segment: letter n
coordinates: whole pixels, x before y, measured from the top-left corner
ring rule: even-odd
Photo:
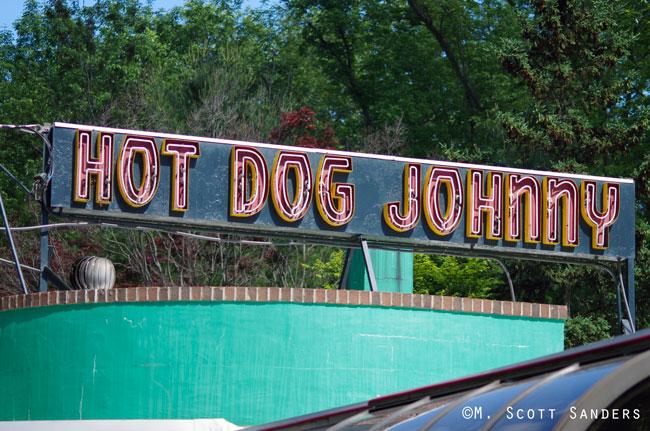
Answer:
[[[471,237],[478,238],[482,236],[483,232],[483,212],[487,213],[488,226],[486,236],[489,239],[500,239],[502,235],[503,218],[502,217],[503,195],[503,174],[499,172],[488,172],[487,177],[487,193],[483,194],[483,171],[479,170],[468,170],[468,176],[467,187],[468,191],[467,208],[467,227],[466,236]]]
[[[566,179],[560,179],[552,177],[546,177],[543,183],[543,203],[544,207],[543,220],[543,244],[554,245],[559,243],[560,229],[562,238],[562,245],[574,247],[578,246],[579,242],[578,232],[579,228],[578,191],[577,187],[573,181]],[[562,220],[560,224],[560,213]]]

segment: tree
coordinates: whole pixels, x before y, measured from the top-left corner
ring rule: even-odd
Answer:
[[[251,21],[242,26],[238,3],[194,1],[181,8],[157,15],[137,0],[105,0],[83,8],[76,3],[59,0],[51,0],[41,3],[31,0],[26,5],[25,12],[16,24],[16,39],[8,31],[2,34],[0,73],[7,79],[0,82],[0,114],[3,123],[21,124],[56,120],[117,127],[154,129],[262,141],[279,121],[278,104],[267,102],[266,91],[256,73],[262,67],[250,60],[254,38],[264,32]],[[121,273],[121,282],[128,284],[207,282],[201,275],[215,261],[232,268],[229,262],[238,255],[244,263],[252,253],[245,247],[198,247],[198,240],[117,231],[107,233],[95,242],[94,252],[109,253],[126,270]],[[27,185],[42,164],[39,147],[16,145],[17,138],[1,135],[2,159]],[[54,231],[51,242],[61,245],[52,265],[59,272],[67,272],[73,260],[67,255],[89,250],[91,236],[79,231],[68,234]],[[9,182],[2,176],[3,192],[10,191],[11,214],[24,214],[24,196],[5,186]],[[37,256],[36,235],[21,243],[22,259]],[[234,272],[213,271],[210,279],[221,277],[226,282],[239,281],[236,266]],[[286,265],[266,271],[272,279],[282,279],[288,273]],[[263,249],[253,253],[253,261],[263,254]],[[18,137],[18,142],[33,142],[28,138]],[[196,269],[196,276],[187,272],[184,268]],[[33,224],[38,218],[33,217],[26,223]],[[214,260],[215,253],[225,259]],[[278,255],[289,252],[282,248]],[[131,245],[125,249],[115,245]],[[37,267],[31,259],[26,261]]]
[[[602,1],[526,0],[409,0],[405,3],[370,0],[286,0],[271,8],[242,11],[240,0],[191,0],[169,11],[155,12],[140,0],[102,0],[87,8],[66,0],[28,0],[14,32],[0,32],[0,122],[22,124],[56,120],[256,141],[276,141],[450,160],[632,177],[637,180],[637,256],[636,273],[639,328],[649,325],[650,314],[642,304],[650,301],[650,219],[650,153],[646,131],[650,75],[650,9],[644,0]],[[321,271],[331,285],[336,259],[330,248],[293,246],[257,248],[169,235],[105,230],[103,239],[93,244],[86,240],[95,232],[58,231],[51,236],[59,252],[52,265],[63,274],[79,252],[108,253],[120,266],[122,284],[223,283],[315,286],[310,273]],[[596,270],[541,263],[508,262],[519,300],[568,304],[572,318],[605,315],[612,332],[616,327],[616,290],[610,277]],[[509,299],[499,267],[473,260],[418,257],[418,289],[437,293],[479,295]],[[27,134],[0,134],[0,160],[27,185],[41,169],[40,148]],[[25,206],[23,193],[1,174],[0,186],[14,223],[35,223],[38,206]],[[18,238],[23,260],[34,265],[36,235]],[[499,283],[485,291],[462,281],[485,278]]]
[[[522,5],[519,11],[522,22],[522,32],[520,38],[504,38],[496,52],[506,71],[528,90],[529,105],[524,112],[502,109],[495,115],[505,131],[508,141],[517,149],[516,164],[533,167],[611,174],[640,142],[649,122],[645,111],[635,112],[625,103],[632,95],[633,90],[628,79],[621,74],[621,63],[629,52],[633,37],[619,22],[622,12],[617,3],[608,1],[586,1],[537,0]]]
[[[303,147],[314,148],[334,149],[340,143],[333,138],[335,134],[328,123],[321,124],[318,120],[316,113],[308,108],[304,107],[297,111],[286,112],[282,114],[282,120],[279,127],[271,131],[269,139],[273,143],[294,145]]]
[[[441,25],[436,24],[428,7],[422,0],[408,0],[408,4],[416,16],[423,24],[435,37],[462,85],[466,95],[468,103],[472,109],[485,110],[485,106],[468,77],[467,65],[460,63]],[[456,22],[451,25],[457,24],[457,17],[450,9],[449,5],[442,2],[440,4],[442,9],[441,14],[451,17]]]
[[[503,106],[495,107],[492,114],[504,131],[510,155],[504,158],[510,164],[528,167],[614,176],[636,177],[638,181],[638,203],[636,280],[638,305],[647,300],[648,279],[644,269],[647,265],[647,222],[643,156],[647,151],[647,136],[648,116],[645,89],[648,69],[643,70],[645,53],[640,55],[639,38],[634,35],[640,28],[621,2],[586,1],[535,0],[517,3],[521,24],[521,33],[518,37],[504,38],[494,49],[504,68],[526,91],[525,109],[509,109]],[[598,337],[616,330],[616,283],[605,273],[592,268],[516,263],[515,283],[527,286],[525,294],[528,300],[565,303],[569,307],[571,319],[567,325],[567,340],[588,340],[580,335],[588,324],[597,328],[593,336]],[[639,307],[639,322],[647,322],[644,311]]]

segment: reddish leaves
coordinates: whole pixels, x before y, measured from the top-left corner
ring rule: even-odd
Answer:
[[[282,114],[282,120],[280,126],[272,131],[269,138],[271,142],[279,144],[285,144],[311,148],[334,149],[340,144],[334,137],[335,133],[328,123],[320,123],[315,112],[307,107],[304,107],[297,111],[286,112]]]

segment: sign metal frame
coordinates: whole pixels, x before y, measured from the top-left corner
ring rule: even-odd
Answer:
[[[348,152],[62,123],[54,123],[50,132],[52,175],[47,192],[49,213],[81,220],[110,222],[125,226],[170,230],[193,230],[282,239],[350,248],[372,248],[500,259],[508,258],[601,266],[614,263],[619,266],[620,283],[630,318],[634,323],[634,235],[635,213],[634,180]]]
[[[207,231],[293,240],[345,247],[359,247],[361,238],[372,247],[475,256],[489,256],[570,263],[622,262],[634,256],[634,180],[418,159],[297,147],[54,122],[51,138],[53,145],[53,176],[50,189],[50,211],[57,215],[86,220],[99,220],[135,226]],[[566,239],[564,232],[555,232],[555,244],[540,240],[540,232],[532,242],[523,237],[531,232],[519,232],[519,241],[504,241],[504,219],[517,217],[516,226],[523,226],[532,201],[544,208],[544,199],[552,199],[547,191],[552,186],[557,189],[554,204],[560,209],[553,215],[556,219],[579,218],[575,238]],[[247,183],[249,190],[240,193],[245,201],[256,187],[272,188],[252,213],[235,213],[233,207],[235,175],[234,147],[257,152],[266,172],[255,170],[254,160],[242,158],[243,169],[260,184]],[[585,222],[585,209],[593,198],[596,217],[608,197],[605,187],[610,187],[617,204],[615,221],[604,229],[608,247],[594,247],[589,223]],[[344,223],[336,223],[323,209],[328,198],[331,216],[342,204],[345,185],[355,193],[356,204]],[[450,220],[453,193],[463,194],[454,232],[437,232],[435,217]],[[83,139],[87,139],[84,156],[93,163],[84,165],[85,175],[81,183],[75,176]],[[182,202],[171,178],[183,176],[187,200]],[[418,203],[406,208],[408,184],[420,194]],[[318,189],[325,158],[334,166],[321,177],[329,178],[328,186]],[[278,179],[272,187],[268,183],[279,176],[281,171],[287,191],[278,193]],[[85,187],[84,200],[71,192],[74,182]],[[303,190],[296,179],[307,171],[312,176]],[[103,184],[98,183],[96,174],[105,166],[110,171]],[[476,233],[470,234],[469,205],[473,206]],[[101,160],[102,144],[111,151],[109,161]],[[298,217],[287,213],[295,205],[302,204]],[[453,189],[451,173],[463,190]],[[144,177],[137,179],[138,171],[152,181],[145,186]],[[392,204],[393,220],[385,213]],[[190,150],[181,148],[184,142],[193,145]],[[435,202],[427,207],[425,194]],[[582,203],[575,191],[582,188]],[[515,194],[506,181],[518,187]],[[409,172],[419,174],[409,181]],[[580,207],[583,215],[571,213]],[[509,210],[505,208],[507,199],[511,199]],[[298,194],[307,196],[301,203]],[[586,199],[584,190],[592,190]],[[566,200],[572,187],[571,201]],[[264,175],[265,185],[259,180]]]

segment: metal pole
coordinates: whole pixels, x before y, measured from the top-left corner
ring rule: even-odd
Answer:
[[[626,288],[623,277],[621,269],[621,265],[619,262],[618,269],[618,273],[622,297],[630,324],[630,328],[632,333],[636,332],[633,315],[631,311],[632,307],[630,306],[630,302],[626,294]]]
[[[5,166],[0,163],[0,169],[8,175],[22,190],[30,196],[32,196],[32,192],[15,177]]]
[[[44,227],[40,231],[40,267],[41,273],[39,279],[39,292],[46,292],[48,289],[48,278],[45,270],[49,268],[50,262],[49,235],[49,227]],[[47,210],[47,202],[48,194],[47,185],[47,177],[43,184],[43,187],[41,199],[41,225],[46,226],[49,224],[49,216]],[[46,140],[43,140],[43,171],[48,176],[51,170],[50,150]]]
[[[46,292],[48,284],[44,276],[43,272],[49,265],[49,249],[48,245],[49,235],[49,228],[42,228],[40,231],[40,267],[41,273],[39,283],[39,292]],[[42,207],[41,212],[41,224],[46,226],[49,222],[48,214],[44,207]]]
[[[512,302],[516,302],[516,297],[515,295],[513,283],[509,272],[505,264],[500,259],[496,258],[491,258],[494,260],[501,266],[505,273],[509,285],[511,296]]]
[[[621,267],[619,263],[618,268],[618,275],[610,268],[602,264],[591,264],[591,266],[605,270],[613,279],[617,289],[617,293],[619,293],[619,306],[620,308],[621,297],[627,313],[628,319],[631,324],[631,331],[635,333],[635,328],[633,318],[631,312],[631,308],[628,302],[627,296],[625,292],[625,287],[623,284],[623,277],[621,271]],[[622,329],[623,324],[622,319],[621,313],[619,310],[619,325]]]
[[[636,315],[635,310],[635,283],[634,262],[634,258],[628,258],[626,264],[626,288],[628,303],[630,311],[630,315],[632,327],[636,328],[636,324],[635,319]]]
[[[347,289],[348,281],[348,276],[353,254],[352,249],[346,249],[346,254],[345,261],[338,287],[338,290]]]
[[[620,335],[624,333],[623,324],[623,315],[622,308],[621,293],[621,289],[618,288],[618,281],[617,283],[615,279],[615,282],[617,286],[616,292],[617,302],[618,324],[617,332],[616,335]]]
[[[371,291],[378,291],[377,285],[373,268],[371,260],[367,243],[365,239],[361,238],[360,240],[367,273],[371,289]]]
[[[19,261],[16,251],[10,227],[7,217],[4,205],[2,199],[0,192],[0,210],[9,241],[10,248],[13,256],[14,257],[14,261],[18,274],[23,292],[28,295],[28,292]]]

